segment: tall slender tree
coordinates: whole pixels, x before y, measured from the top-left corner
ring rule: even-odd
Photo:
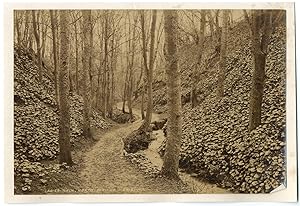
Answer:
[[[128,62],[127,64],[129,73],[128,78],[128,86],[127,99],[129,114],[131,118],[133,118],[132,101],[133,91],[134,73],[133,73],[136,56],[136,39],[137,27],[136,29],[137,23],[137,18],[138,17],[134,16],[134,21],[132,27],[133,28],[129,27],[129,35],[131,34],[130,30],[132,30],[132,39],[133,40],[129,41],[128,49],[129,48],[131,54],[130,55],[132,56],[128,56]]]
[[[40,11],[41,13],[40,28],[41,44],[41,58],[43,59],[45,58],[45,54],[46,50],[47,41],[48,37],[47,39],[48,27],[49,27],[48,22],[49,24],[48,19],[49,21],[48,16],[48,15],[46,11]]]
[[[275,15],[272,10],[253,10],[250,18],[246,10],[244,10],[244,14],[245,18],[249,25],[251,36],[252,48],[252,54],[254,62],[254,68],[252,76],[252,85],[250,93],[249,119],[249,129],[250,131],[254,129],[261,124],[261,114],[264,85],[264,82],[266,77],[265,73],[266,59],[268,52],[268,48],[270,37],[272,33],[274,28],[281,18],[284,13],[280,12]]]
[[[39,71],[39,79],[40,83],[42,81],[43,71],[42,61],[41,52],[41,47],[39,31],[38,23],[39,19],[39,13],[38,11],[36,16],[36,10],[32,10],[32,20],[34,36],[36,41],[37,55],[37,60]]]
[[[197,97],[197,84],[199,80],[199,72],[202,60],[202,56],[204,43],[204,38],[206,23],[206,19],[205,21],[206,16],[206,12],[205,10],[201,10],[200,30],[199,39],[197,42],[197,62],[193,69],[192,89],[191,93],[192,107],[194,107],[198,104]]]
[[[82,56],[83,74],[83,86],[84,112],[83,133],[86,138],[92,138],[90,125],[91,109],[91,90],[90,85],[91,87],[90,80],[90,67],[91,45],[91,36],[90,34],[92,29],[91,14],[91,10],[84,10],[82,11],[83,21],[83,32],[82,30],[83,38],[83,52]]]
[[[78,21],[77,13],[73,12],[72,15],[74,23],[73,22],[74,29],[75,45],[75,89],[77,93],[78,95],[79,93],[79,47],[78,30],[78,26],[77,19]]]
[[[152,86],[153,78],[153,71],[155,59],[155,54],[154,50],[155,42],[155,32],[156,26],[157,10],[153,10],[152,13],[152,17],[150,33],[150,45],[149,60],[149,64],[148,66],[147,53],[146,39],[145,22],[145,18],[144,11],[141,11],[141,24],[142,34],[143,50],[144,68],[147,81],[147,105],[146,116],[142,126],[141,129],[147,130],[149,127],[151,122],[153,109],[153,90]]]
[[[145,118],[144,106],[145,96],[145,82],[147,81],[145,75],[143,74],[144,72],[143,61],[142,59],[141,66],[141,75],[143,79],[142,82],[142,86],[141,93],[142,91],[141,98],[141,117],[143,121]]]
[[[104,66],[103,77],[102,92],[103,110],[103,114],[105,118],[107,114],[108,103],[107,101],[108,89],[108,55],[109,37],[110,39],[109,32],[109,13],[108,11],[104,11],[104,40],[103,38],[104,44],[104,58],[103,62]]]
[[[30,10],[26,10],[25,13],[24,31],[22,41],[23,46],[26,48],[28,48],[29,44],[28,46],[29,40],[29,36],[32,36],[30,35],[29,34],[29,28],[30,30],[29,26],[30,27],[29,23],[30,19]]]
[[[182,123],[181,100],[181,88],[180,71],[178,67],[177,41],[178,35],[177,28],[176,24],[177,24],[178,15],[176,10],[164,10],[165,25],[164,26],[165,32],[166,54],[166,67],[167,83],[168,105],[168,117],[167,132],[166,147],[165,154],[163,159],[162,174],[167,177],[172,178],[179,179],[178,173],[179,157],[181,143],[182,129]]]
[[[53,54],[54,72],[54,80],[55,92],[58,105],[59,105],[58,92],[57,80],[58,78],[58,68],[57,45],[57,41],[56,30],[58,25],[57,24],[57,20],[56,11],[52,10],[50,10],[51,29],[52,31],[52,40]]]
[[[14,14],[14,29],[16,41],[18,46],[22,45],[21,44],[21,31],[22,17],[22,13],[20,11],[16,11],[15,9]]]
[[[217,94],[218,98],[222,98],[224,95],[224,82],[225,78],[226,62],[227,44],[228,26],[229,14],[229,10],[223,10],[222,13],[223,20],[222,25],[221,44],[220,51],[220,55],[218,77],[218,85]]]
[[[69,71],[68,73],[69,65],[69,46],[70,42],[69,37],[69,27],[68,12],[64,10],[60,10],[60,26],[61,24],[60,35],[61,39],[60,40],[61,44],[60,61],[59,84],[59,88],[60,92],[59,93],[60,105],[59,109],[60,113],[59,124],[59,147],[60,151],[59,160],[60,163],[66,163],[69,165],[73,164],[71,155],[70,134],[70,116],[69,93]]]

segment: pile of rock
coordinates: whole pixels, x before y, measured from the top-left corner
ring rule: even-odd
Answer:
[[[159,175],[160,171],[158,167],[157,167],[153,164],[151,162],[144,154],[140,153],[127,153],[124,149],[124,157],[129,161],[134,164],[148,177],[156,177]]]
[[[23,183],[22,191],[26,192],[30,191],[31,179],[35,178],[44,180],[44,178],[39,176],[40,171],[48,170],[43,164],[38,161],[52,159],[56,158],[59,152],[58,142],[59,122],[59,118],[54,89],[54,84],[49,76],[45,74],[42,79],[43,84],[38,81],[38,68],[32,60],[27,51],[20,47],[14,51],[14,152],[15,174],[17,178],[21,178]],[[71,145],[74,146],[83,136],[82,124],[83,120],[83,98],[73,93],[70,97],[70,103]],[[92,127],[100,129],[106,129],[112,125],[105,120],[95,111],[93,110],[91,120]]]

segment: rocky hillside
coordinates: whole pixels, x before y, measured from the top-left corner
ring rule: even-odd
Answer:
[[[183,115],[183,140],[181,150],[180,167],[186,168],[195,173],[201,178],[216,182],[220,185],[233,191],[245,193],[267,193],[285,183],[286,176],[285,155],[285,83],[286,67],[285,63],[286,51],[286,36],[284,27],[278,27],[271,38],[266,69],[266,78],[262,109],[262,124],[252,132],[248,133],[248,119],[249,97],[251,86],[251,77],[253,69],[249,33],[246,29],[246,24],[242,22],[230,31],[228,43],[227,67],[225,83],[225,97],[220,101],[215,99],[217,76],[218,60],[213,58],[213,49],[205,49],[205,67],[202,67],[202,77],[198,85],[200,91],[200,103],[198,107],[192,109],[189,103],[185,104]],[[182,79],[190,78],[190,69],[185,64],[182,68]],[[159,88],[155,93],[156,100],[166,98]],[[189,90],[188,84],[183,85],[183,91]],[[162,155],[165,147],[163,144],[161,150]]]
[[[41,180],[42,184],[47,181],[44,177],[48,172],[53,170],[53,167],[42,164],[42,160],[48,160],[55,159],[59,153],[58,142],[58,122],[59,118],[57,106],[55,99],[54,85],[51,79],[46,75],[43,76],[43,85],[38,82],[37,66],[33,62],[30,54],[22,48],[14,51],[14,146],[15,180],[22,184],[17,184],[17,190],[21,189],[24,192],[30,191],[32,180]],[[81,97],[75,94],[70,95],[71,115],[71,143],[74,150],[78,142],[85,137],[82,136],[83,108],[83,101]],[[106,129],[112,125],[106,121],[94,110],[92,113],[92,126],[96,129]]]

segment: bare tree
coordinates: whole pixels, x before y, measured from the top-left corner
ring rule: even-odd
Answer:
[[[202,60],[202,56],[204,44],[204,38],[206,22],[205,17],[206,19],[206,12],[205,10],[201,10],[201,19],[200,28],[199,41],[197,41],[197,62],[193,69],[193,73],[192,88],[191,95],[192,107],[194,107],[198,104],[197,97],[197,84],[199,80],[199,72]]]
[[[117,46],[120,39],[119,32],[118,32],[120,29],[120,25],[119,25],[122,18],[121,14],[120,17],[116,12],[112,12],[111,15],[113,16],[109,19],[111,20],[110,26],[111,24],[111,28],[110,37],[111,35],[110,44],[110,49],[109,54],[110,52],[110,57],[109,76],[110,76],[108,84],[109,84],[108,99],[108,117],[112,117],[113,113],[113,109],[115,104],[115,91],[116,87],[115,82],[115,72],[117,68],[118,54],[118,48]]]
[[[60,113],[59,124],[59,147],[60,149],[59,162],[62,163],[66,162],[69,166],[73,164],[71,156],[70,133],[70,116],[69,93],[69,71],[68,73],[69,65],[69,43],[70,45],[69,36],[69,27],[68,12],[61,9],[60,14],[60,23],[61,27],[60,32],[61,40],[60,64],[59,81],[59,88],[60,92],[59,93],[60,105],[59,109]]]
[[[128,104],[127,104],[129,112],[130,117],[133,118],[132,105],[133,88],[134,76],[133,77],[134,73],[133,72],[136,54],[136,39],[135,41],[136,36],[136,32],[137,28],[136,27],[137,23],[137,19],[138,18],[134,17],[134,21],[132,27],[133,28],[129,27],[129,37],[131,32],[130,30],[132,30],[132,40],[129,41],[128,48],[130,52],[128,53],[132,56],[128,55],[127,62],[127,69],[129,73],[128,77],[128,81],[127,86],[128,86],[127,95],[127,100]]]
[[[147,107],[146,116],[142,126],[141,125],[141,129],[148,130],[149,127],[151,122],[153,109],[153,91],[152,87],[153,77],[153,72],[155,57],[154,49],[155,41],[155,35],[156,23],[157,11],[153,9],[152,14],[152,18],[150,34],[150,49],[149,60],[149,64],[148,66],[147,55],[146,39],[145,22],[145,18],[144,11],[141,11],[140,16],[141,14],[141,26],[142,32],[143,52],[144,66],[145,74],[147,81]]]
[[[92,104],[93,88],[94,90],[93,83],[93,77],[94,59],[94,34],[93,36],[94,27],[93,20],[94,22],[93,15],[92,11],[91,10],[90,21],[90,25],[91,23],[89,34],[90,35],[89,38],[90,44],[89,53],[89,74],[90,92],[90,97],[91,102],[90,103],[92,108]]]
[[[223,9],[222,14],[223,19],[222,26],[221,42],[220,55],[218,77],[218,85],[217,94],[218,98],[222,98],[224,95],[224,82],[225,78],[226,62],[227,44],[228,26],[228,22],[229,12],[228,10],[224,10]]]
[[[136,58],[136,40],[138,36],[137,35],[137,19],[138,21],[137,15],[134,14],[132,17],[127,12],[128,27],[127,34],[128,39],[127,37],[126,51],[127,49],[126,56],[126,72],[124,89],[123,106],[123,112],[125,112],[125,103],[127,99],[127,105],[129,114],[131,119],[133,116],[132,108],[132,104],[134,80],[134,70]],[[133,23],[131,23],[132,18],[133,18]]]
[[[39,23],[40,25],[40,35],[38,36],[41,36],[41,55],[42,61],[45,57],[46,48],[47,42],[47,35],[49,24],[48,26],[49,21],[48,16],[46,11],[40,11],[41,13],[41,22]]]
[[[58,92],[57,80],[58,76],[58,67],[57,50],[57,43],[56,30],[58,26],[57,23],[57,19],[56,12],[58,11],[50,10],[50,18],[51,22],[52,38],[53,54],[54,72],[54,80],[55,92],[57,100],[58,105],[59,105]]]
[[[17,41],[16,41],[18,46],[22,45],[21,44],[21,33],[22,19],[22,15],[21,11],[14,11],[14,28],[15,36]]]
[[[39,17],[40,13],[38,11],[37,13],[37,17],[35,11],[36,10],[32,10],[32,20],[34,36],[36,41],[37,52],[37,56],[39,72],[39,79],[40,83],[42,81],[43,71],[42,61],[41,52],[40,38],[39,33],[39,29],[37,23],[39,21]]]
[[[125,77],[124,84],[123,95],[122,99],[123,97],[122,101],[123,99],[122,103],[123,101],[122,107],[122,111],[123,113],[127,112],[125,110],[126,100],[127,100],[126,96],[127,98],[128,88],[128,74],[129,72],[126,68],[125,73]],[[126,57],[128,58],[127,55]]]
[[[78,21],[79,19],[76,11],[74,12],[72,12],[72,17],[74,29],[75,47],[75,89],[78,95],[79,93],[79,46],[78,29]]]
[[[29,41],[29,39],[31,35],[29,35],[30,25],[29,23],[30,19],[30,10],[26,10],[25,13],[24,31],[22,41],[24,47],[26,48],[30,45],[28,45]]]
[[[91,109],[91,95],[90,80],[89,76],[90,74],[90,62],[89,64],[91,53],[91,36],[90,34],[92,29],[91,14],[91,10],[84,10],[82,11],[83,21],[83,52],[82,56],[83,72],[83,88],[84,110],[84,115],[83,130],[84,136],[87,138],[92,138],[90,125]]]
[[[252,76],[252,85],[250,93],[249,121],[249,129],[250,131],[254,129],[261,124],[261,110],[263,95],[264,86],[264,82],[266,77],[265,73],[266,59],[268,51],[269,40],[274,28],[284,13],[280,12],[275,16],[271,10],[253,10],[251,16],[249,16],[246,10],[244,10],[244,14],[245,18],[249,25],[250,29],[252,45],[252,53],[254,60],[254,68]]]
[[[104,34],[103,39],[104,43],[104,47],[103,72],[102,91],[102,96],[103,106],[102,113],[103,111],[103,116],[106,117],[107,113],[108,105],[109,81],[108,83],[109,75],[108,63],[109,53],[109,42],[110,36],[109,32],[110,26],[109,17],[109,13],[108,11],[104,11]]]
[[[182,131],[181,92],[181,87],[180,72],[178,66],[177,42],[177,37],[178,33],[176,24],[178,17],[177,11],[173,10],[164,10],[165,25],[164,26],[165,32],[166,54],[166,65],[167,84],[168,102],[168,115],[167,134],[166,147],[162,169],[162,174],[167,177],[172,178],[179,179],[178,173],[179,157],[181,142]]]
[[[145,118],[144,106],[145,96],[145,85],[146,81],[147,81],[143,71],[144,71],[143,63],[143,59],[142,57],[141,66],[141,75],[143,79],[142,82],[142,86],[141,93],[142,91],[141,98],[141,117],[143,121]]]

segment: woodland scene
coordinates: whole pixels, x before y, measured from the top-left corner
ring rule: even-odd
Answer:
[[[166,194],[269,193],[286,182],[286,10],[239,10],[233,9],[189,10],[185,9],[171,10],[106,10],[102,9],[84,10],[14,10],[14,194]]]

